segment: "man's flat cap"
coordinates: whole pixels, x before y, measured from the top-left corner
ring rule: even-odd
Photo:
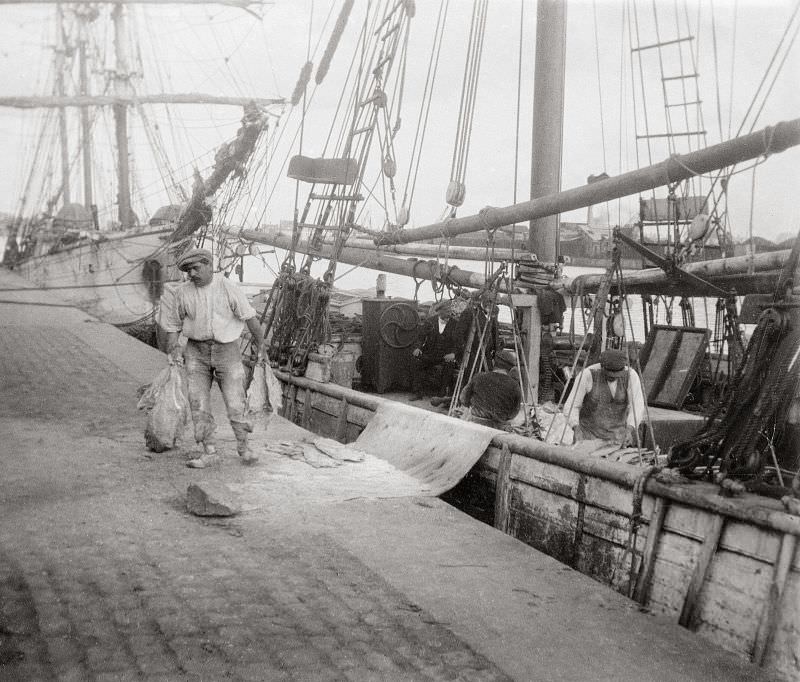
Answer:
[[[430,309],[430,314],[436,314],[438,315],[441,311],[446,310],[452,311],[452,305],[450,300],[444,299],[433,304]]]
[[[495,364],[502,368],[511,368],[516,366],[517,360],[515,353],[509,349],[504,348],[495,353]]]
[[[605,370],[607,374],[614,376],[622,376],[628,364],[627,354],[621,350],[609,349],[601,353],[600,358],[601,367]]]
[[[204,262],[211,264],[213,261],[212,252],[206,249],[194,248],[187,251],[178,258],[177,263],[178,270],[185,271],[192,265],[199,262]]]

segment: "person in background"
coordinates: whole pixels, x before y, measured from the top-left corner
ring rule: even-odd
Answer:
[[[471,370],[474,364],[476,373],[481,371],[492,369],[497,345],[497,308],[494,304],[492,294],[486,291],[479,291],[472,294],[472,299],[462,313],[458,320],[459,335],[464,346],[464,353],[466,353],[466,343],[474,318],[476,322],[475,329],[470,348],[467,372]],[[479,359],[476,363],[476,357],[481,346],[481,337],[483,337],[483,363]]]
[[[222,392],[229,420],[237,440],[237,451],[243,463],[252,464],[258,459],[248,446],[248,435],[253,428],[246,414],[245,371],[241,357],[239,340],[245,324],[259,348],[264,337],[256,313],[239,287],[220,273],[213,272],[211,251],[203,249],[191,249],[178,258],[177,267],[188,274],[188,280],[174,288],[174,300],[162,317],[161,322],[167,334],[167,351],[172,362],[185,364],[188,382],[188,391],[196,442],[203,445],[204,455],[187,461],[187,467],[204,468],[221,462],[215,444],[216,425],[210,409],[210,390],[215,379]],[[178,340],[181,331],[188,340],[184,351]]]
[[[426,385],[432,381],[435,385],[434,390],[436,396],[445,396],[452,388],[455,370],[462,351],[457,321],[453,320],[450,302],[443,300],[431,307],[432,315],[423,324],[418,334],[417,343],[412,352],[411,380],[413,395],[412,400],[420,400],[424,398]]]
[[[602,439],[622,446],[639,445],[637,430],[645,415],[645,402],[638,374],[628,366],[628,355],[622,350],[605,350],[600,357],[600,362],[586,367],[579,375],[566,401],[564,410],[570,424],[575,430],[575,440]]]
[[[494,367],[492,371],[476,373],[459,395],[460,403],[470,408],[470,420],[498,428],[509,426],[519,426],[525,422],[525,415],[521,409],[522,395],[518,381],[509,376],[509,371],[516,366],[516,357],[509,349],[501,349],[494,356]]]

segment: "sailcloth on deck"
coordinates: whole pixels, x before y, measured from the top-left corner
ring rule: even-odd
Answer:
[[[355,442],[354,447],[383,459],[401,471],[424,483],[429,489],[429,494],[438,496],[454,487],[470,470],[484,453],[497,431],[480,425],[452,419],[444,415],[423,411],[406,405],[384,403],[379,406],[374,416]]]

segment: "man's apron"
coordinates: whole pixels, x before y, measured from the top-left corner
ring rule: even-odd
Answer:
[[[592,374],[592,389],[585,397],[579,415],[579,427],[576,431],[576,440],[601,439],[623,444],[626,440],[628,433],[628,427],[626,418],[628,406],[628,372],[616,379],[616,386],[615,395],[611,393],[608,383],[600,369],[593,369]]]

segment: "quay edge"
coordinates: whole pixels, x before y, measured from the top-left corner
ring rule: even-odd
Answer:
[[[712,484],[661,482],[648,470],[574,454],[570,450],[498,431],[483,456],[462,482],[442,498],[466,512],[632,598],[654,614],[671,617],[689,629],[732,652],[794,680],[800,675],[800,611],[793,606],[800,601],[800,560],[796,551],[800,518],[785,512],[778,501],[750,494],[734,499],[720,496]],[[315,433],[349,443],[356,439],[385,398],[276,371],[284,387],[283,416]],[[641,512],[635,532],[631,532],[634,491],[643,475]]]

